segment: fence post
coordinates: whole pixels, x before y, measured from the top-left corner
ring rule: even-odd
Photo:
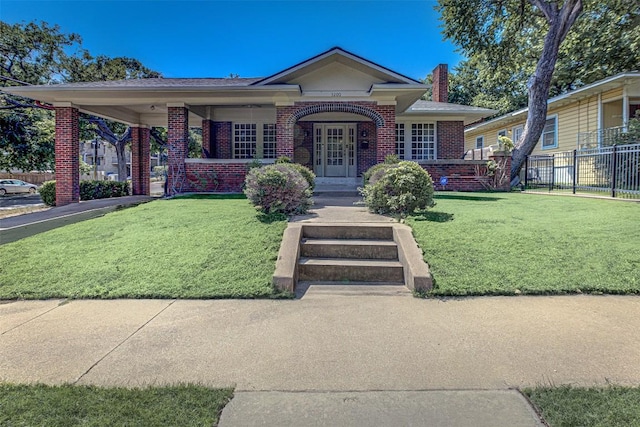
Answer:
[[[549,186],[549,191],[550,193],[553,189],[555,182],[555,155],[552,154],[551,157],[552,162],[551,176]]]
[[[524,169],[525,167],[525,172],[524,185],[525,189],[528,189],[528,180],[529,160],[529,156],[526,156],[525,159],[525,164]]]
[[[612,167],[611,178],[611,196],[615,198],[616,196],[616,192],[617,170],[617,146],[615,143],[612,148],[612,158],[611,163]]]
[[[574,194],[576,193],[577,179],[578,174],[577,173],[577,151],[575,148],[573,151],[573,178],[572,193]]]

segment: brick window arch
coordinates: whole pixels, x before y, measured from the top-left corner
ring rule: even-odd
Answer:
[[[303,107],[291,114],[287,120],[287,126],[292,127],[299,119],[308,115],[327,112],[335,112],[352,113],[364,116],[370,118],[378,128],[384,127],[384,119],[376,110],[359,105],[347,103],[341,103],[333,102],[331,103],[322,103]]]

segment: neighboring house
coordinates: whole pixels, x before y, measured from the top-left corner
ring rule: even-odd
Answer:
[[[546,124],[542,135],[532,154],[546,154],[588,148],[595,148],[614,144],[618,136],[627,130],[628,122],[640,108],[640,71],[621,73],[548,100],[548,108]],[[484,148],[496,144],[498,136],[507,135],[515,141],[519,138],[523,130],[528,110],[526,108],[483,122],[470,125],[465,129],[465,150]]]
[[[134,194],[149,194],[149,128],[154,125],[168,127],[168,189],[171,194],[187,191],[240,191],[250,162],[255,158],[269,164],[282,155],[313,169],[320,181],[353,185],[360,182],[362,173],[391,154],[417,162],[430,172],[437,183],[441,176],[448,176],[448,190],[478,190],[484,188],[476,177],[486,162],[464,161],[464,126],[494,114],[494,110],[447,103],[447,66],[442,64],[434,70],[433,101],[420,100],[429,87],[418,81],[339,48],[334,48],[266,78],[163,78],[2,88],[7,92],[52,104],[56,111],[56,162],[62,166],[77,159],[77,118],[80,111],[126,123],[132,127],[131,173]],[[77,177],[61,173],[57,180],[58,205],[77,201]],[[203,158],[187,158],[188,128],[202,127]]]
[[[93,140],[84,141],[80,143],[80,158],[86,163],[97,171],[99,177],[104,178],[118,174],[118,161],[116,151],[114,146],[101,140],[97,139]],[[130,176],[131,170],[131,150],[125,146],[125,156],[127,164],[127,171]]]

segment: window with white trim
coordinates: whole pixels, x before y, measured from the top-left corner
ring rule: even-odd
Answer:
[[[523,125],[519,125],[512,128],[512,133],[513,137],[512,139],[514,143],[514,144],[519,140],[522,135],[523,131]]]
[[[396,123],[395,126],[396,131],[395,148],[395,152],[399,159],[405,159],[405,123]]]
[[[276,144],[277,138],[276,125],[272,123],[234,123],[233,128],[233,158],[240,159],[258,158],[271,159],[276,158]]]
[[[257,136],[256,124],[236,123],[234,126],[234,148],[233,157],[237,159],[243,159],[252,158],[256,156]]]
[[[411,128],[411,158],[414,160],[428,160],[435,159],[435,153],[436,144],[435,137],[435,125],[432,123],[412,123]]]
[[[276,124],[263,124],[263,159],[272,159],[276,158]]]
[[[558,144],[557,137],[557,116],[554,116],[547,118],[540,140],[541,145],[542,149],[547,149],[556,148]]]
[[[497,132],[497,137],[503,136],[507,136],[507,130],[505,129],[503,129]]]
[[[476,136],[475,147],[477,149],[482,149],[484,146],[484,136],[478,136],[477,138]]]

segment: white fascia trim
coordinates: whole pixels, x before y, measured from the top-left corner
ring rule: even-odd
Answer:
[[[68,107],[77,108],[79,107],[71,102],[54,102],[52,103],[53,107]]]

